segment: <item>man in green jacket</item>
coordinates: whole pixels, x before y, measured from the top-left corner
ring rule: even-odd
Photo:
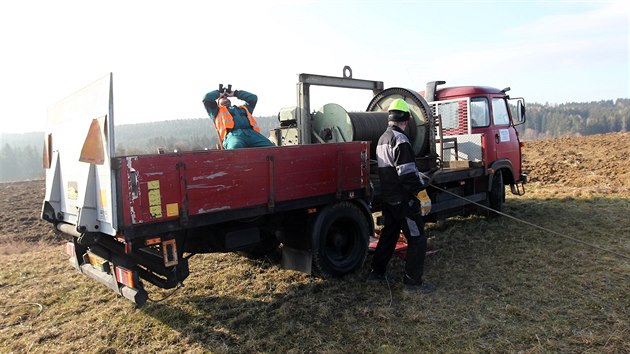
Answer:
[[[260,147],[275,146],[270,140],[261,134],[255,119],[252,114],[257,102],[257,96],[244,90],[224,91],[215,90],[206,94],[203,101],[206,110],[213,121],[219,135],[220,141],[224,149],[232,149],[252,147]],[[231,105],[230,97],[235,97],[245,102],[245,104],[240,106],[235,106]]]

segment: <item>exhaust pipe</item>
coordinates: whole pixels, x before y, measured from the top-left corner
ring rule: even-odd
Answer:
[[[436,100],[436,96],[435,96],[437,85],[442,85],[446,83],[445,81],[431,81],[426,84],[425,95],[425,100],[428,102],[432,102]]]
[[[61,222],[57,224],[56,225],[56,229],[61,232],[68,235],[75,237],[81,237],[81,233],[80,233],[76,230],[76,226],[66,223]]]

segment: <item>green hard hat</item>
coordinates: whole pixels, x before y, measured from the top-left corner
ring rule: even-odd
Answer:
[[[396,110],[399,111],[405,112],[409,112],[409,107],[407,103],[403,99],[399,98],[392,101],[388,109],[388,111]]]

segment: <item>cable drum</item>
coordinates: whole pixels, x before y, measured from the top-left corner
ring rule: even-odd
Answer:
[[[422,157],[435,154],[435,147],[431,142],[432,140],[431,135],[433,131],[433,114],[431,108],[424,98],[412,90],[396,87],[383,90],[373,97],[366,110],[369,112],[386,112],[391,102],[398,98],[405,100],[409,106],[412,119],[407,129],[416,157]]]
[[[375,147],[380,137],[387,128],[388,124],[388,112],[347,112],[353,129],[353,141],[370,141],[372,147]]]
[[[430,143],[430,135],[433,129],[432,111],[429,105],[419,94],[407,89],[394,87],[382,91],[373,97],[367,108],[366,112],[348,112],[340,105],[333,103],[326,104],[312,115],[311,125],[313,140],[322,143],[360,141],[369,141],[371,145],[371,155],[374,159],[378,140],[388,126],[388,114],[387,109],[392,101],[397,98],[402,98],[408,103],[412,119],[407,129],[416,157],[422,157],[434,154],[435,146]]]
[[[348,112],[340,105],[333,103],[328,103],[314,113],[311,125],[312,133],[317,141],[324,143],[335,142],[369,141],[371,145],[371,156],[374,157],[378,140],[387,127],[388,112]]]

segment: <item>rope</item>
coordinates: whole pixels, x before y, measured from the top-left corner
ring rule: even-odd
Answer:
[[[158,303],[163,301],[167,299],[173,295],[180,289],[183,287],[180,282],[174,290],[162,298],[158,300],[151,299],[151,298],[147,296],[147,300],[150,302],[154,303]]]
[[[388,121],[388,112],[347,112],[348,116],[353,132],[353,141],[370,141],[372,146],[376,146],[379,139],[385,129],[387,129]]]
[[[27,320],[33,319],[38,316],[40,315],[43,310],[43,305],[42,305],[38,303],[19,303],[21,304],[16,304],[4,305],[0,306],[0,308],[20,307],[21,306],[35,306],[39,308],[39,310],[34,316],[23,319],[21,319],[13,323],[5,325],[0,326],[0,328],[4,328],[12,326],[23,322]]]
[[[558,232],[535,224],[515,217],[510,215],[473,201],[432,184],[429,185],[446,193],[493,212],[501,215],[516,221],[533,227],[553,234],[561,237],[599,250],[608,253],[613,254],[622,258],[630,260],[630,256],[608,249],[590,243]]]

